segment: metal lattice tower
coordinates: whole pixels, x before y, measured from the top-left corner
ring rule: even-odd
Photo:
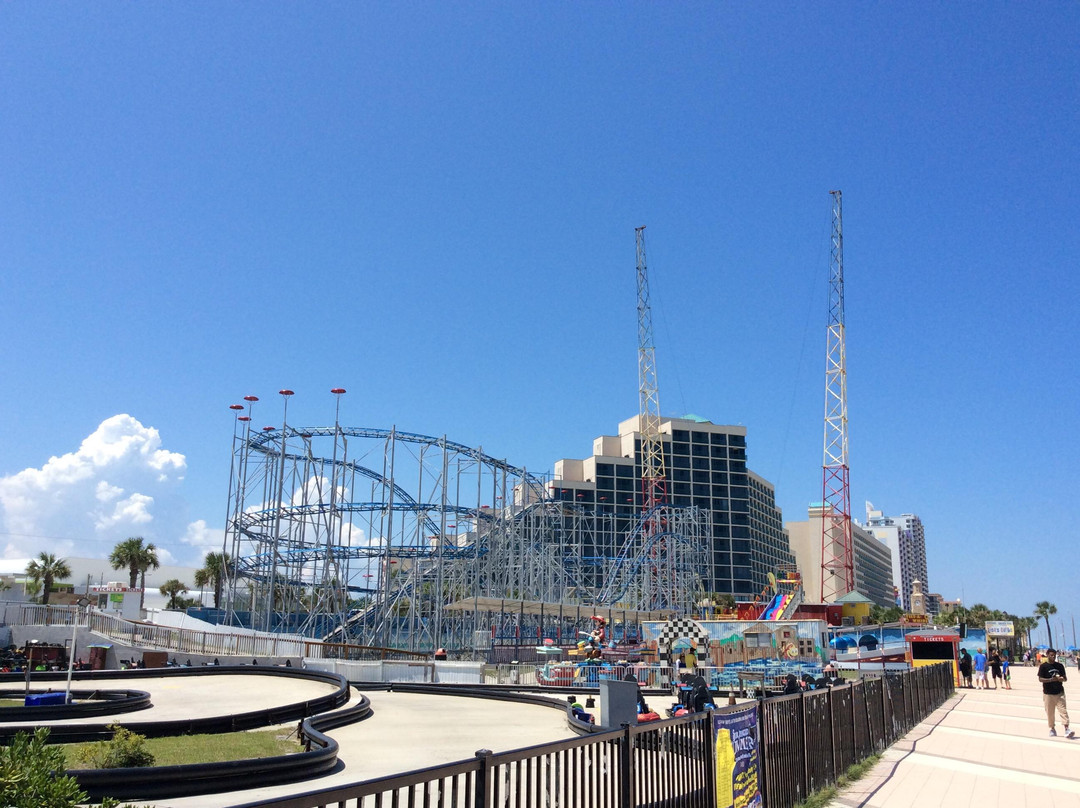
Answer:
[[[639,407],[641,439],[641,475],[644,512],[648,512],[667,502],[666,479],[662,442],[659,429],[660,420],[654,339],[644,237],[645,226],[636,228],[638,341]]]
[[[647,591],[643,593],[651,608],[672,608],[679,599],[676,593],[679,587],[679,569],[671,563],[672,555],[666,521],[667,485],[662,441],[660,433],[660,414],[653,328],[644,235],[645,226],[636,228],[639,401],[639,416],[642,499],[641,506],[641,538],[645,546],[650,547],[655,561],[645,578]]]
[[[832,196],[832,223],[826,365],[822,514],[822,602],[832,602],[855,589],[853,544],[851,531],[846,376],[842,213],[842,195],[840,189],[829,192]]]

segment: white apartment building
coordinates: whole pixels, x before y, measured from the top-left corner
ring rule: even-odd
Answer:
[[[899,594],[902,609],[910,611],[911,603],[912,581],[920,580],[924,593],[929,591],[924,529],[920,517],[913,514],[903,514],[899,516],[887,516],[867,501],[866,506],[866,529],[889,547],[892,557],[894,584]]]

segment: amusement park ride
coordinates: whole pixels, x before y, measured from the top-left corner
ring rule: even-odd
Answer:
[[[475,647],[490,630],[487,606],[494,599],[545,604],[689,613],[698,597],[708,515],[697,509],[676,509],[665,504],[665,481],[643,228],[637,228],[639,366],[644,506],[636,526],[626,535],[616,535],[602,515],[572,503],[554,501],[547,495],[544,478],[449,439],[390,429],[347,427],[339,422],[342,387],[331,390],[338,402],[333,426],[297,427],[286,418],[293,390],[280,390],[283,414],[280,425],[254,427],[255,395],[236,405],[225,551],[231,559],[223,619],[231,624],[334,641],[414,649]]]
[[[699,508],[676,508],[668,505],[644,233],[636,228],[641,503],[631,530],[615,531],[613,522],[591,508],[549,497],[546,479],[461,443],[392,428],[348,427],[339,421],[343,387],[330,390],[337,400],[332,426],[295,426],[287,418],[292,390],[281,389],[281,425],[254,426],[255,395],[236,405],[227,525],[223,550],[230,559],[221,620],[228,624],[337,642],[423,651],[439,648],[478,649],[489,643],[495,620],[517,624],[539,604],[541,615],[604,608],[644,614],[693,615],[704,595],[701,575],[709,560],[710,513]],[[839,465],[832,478],[826,462],[826,500],[834,477],[846,498],[846,414],[843,391],[842,274],[840,270],[837,424],[843,430]],[[823,537],[828,572],[850,575],[850,524],[846,535]],[[791,615],[802,582],[788,577],[787,599],[775,615]],[[837,500],[836,516],[847,513]]]

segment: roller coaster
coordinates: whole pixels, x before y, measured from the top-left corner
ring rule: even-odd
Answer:
[[[642,532],[639,513],[605,514],[548,497],[546,479],[460,443],[396,429],[292,426],[253,428],[249,414],[239,416],[234,434],[225,551],[231,558],[223,605],[226,623],[249,628],[359,644],[425,650],[441,647],[468,648],[491,629],[491,616],[460,606],[469,599],[506,598],[560,604],[690,612],[702,594],[697,572],[706,568],[707,511],[665,507],[663,542]]]

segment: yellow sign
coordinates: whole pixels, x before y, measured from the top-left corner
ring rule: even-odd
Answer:
[[[731,808],[734,804],[734,797],[733,778],[735,766],[735,754],[729,729],[719,729],[717,733],[716,746],[716,786],[717,808]]]
[[[907,625],[928,625],[929,621],[928,616],[925,614],[908,613],[903,615],[900,622]]]

